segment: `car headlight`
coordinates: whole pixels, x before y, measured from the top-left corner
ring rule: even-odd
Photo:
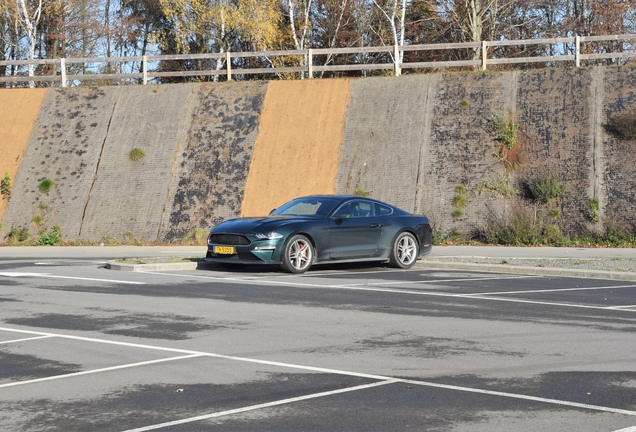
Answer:
[[[278,233],[274,231],[267,233],[261,233],[255,234],[255,238],[256,237],[260,239],[274,240],[279,239],[283,237],[283,234]]]

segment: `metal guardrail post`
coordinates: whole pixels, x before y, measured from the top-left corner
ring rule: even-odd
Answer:
[[[401,75],[401,71],[399,55],[399,46],[396,44],[394,47],[394,58],[395,72],[395,76],[399,76]]]
[[[313,78],[313,55],[312,50],[313,49],[309,48],[307,50],[306,59],[308,71],[308,78],[311,79]]]
[[[142,81],[143,85],[147,85],[148,77],[148,73],[147,62],[148,64],[147,56],[144,55],[142,58]]]
[[[578,69],[580,66],[580,48],[581,38],[578,34],[576,37],[575,35],[575,65]]]
[[[66,78],[66,71],[65,58],[61,58],[60,61],[61,82],[61,85],[64,89],[67,85]]]
[[[484,72],[487,68],[487,46],[488,46],[486,41],[481,41],[482,61],[481,68]]]
[[[227,77],[227,81],[231,81],[232,79],[232,74],[231,57],[229,49],[226,53],[226,63]]]

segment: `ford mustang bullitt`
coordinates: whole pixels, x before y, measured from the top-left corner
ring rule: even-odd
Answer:
[[[279,265],[284,271],[292,273],[303,273],[315,264],[373,261],[387,261],[390,266],[405,269],[411,268],[419,257],[431,253],[431,230],[428,217],[413,215],[392,205],[370,198],[342,195],[317,195],[297,198],[273,210],[268,216],[235,218],[221,222],[211,230],[207,242],[207,261],[219,263],[237,267],[250,264],[266,264]]]

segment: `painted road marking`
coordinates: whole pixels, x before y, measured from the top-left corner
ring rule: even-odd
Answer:
[[[0,344],[7,344],[20,342],[37,340],[42,339],[51,338],[55,336],[49,335],[45,336],[40,336],[29,338],[25,338],[12,340],[6,341],[1,341]]]
[[[337,289],[357,291],[376,292],[396,294],[406,294],[427,296],[453,298],[474,299],[489,301],[498,301],[514,303],[535,304],[539,305],[587,309],[604,310],[612,310],[628,312],[636,312],[636,310],[630,309],[611,309],[607,306],[598,306],[577,304],[527,300],[510,298],[490,297],[491,293],[458,294],[424,291],[416,291],[404,289],[392,288],[375,288],[367,286],[339,285],[326,285],[276,281],[266,280],[252,281],[248,281],[237,278],[221,278],[205,276],[176,274],[156,272],[144,272],[142,273],[168,276],[172,276],[182,278],[191,278],[210,280],[215,280],[221,282],[249,282],[258,284],[275,285],[283,285],[299,287]],[[519,279],[519,277],[500,278],[503,279]],[[605,287],[608,289],[617,287]],[[469,279],[478,281],[480,279]],[[392,282],[398,284],[401,282]]]
[[[357,284],[349,284],[339,285],[339,287],[373,286],[386,285],[399,283],[400,284],[429,284],[447,282],[479,281],[486,280],[506,280],[515,279],[536,278],[540,276],[529,275],[527,276],[515,276],[483,277],[465,278],[457,279],[435,280],[402,281],[376,282],[365,283]]]
[[[98,369],[84,371],[73,373],[58,375],[35,379],[4,384],[0,384],[0,389],[42,382],[79,376],[105,372],[110,371],[130,368],[166,362],[175,361],[192,358],[203,357],[203,354],[191,354],[189,355],[181,356],[135,363],[116,366]]]
[[[323,397],[366,389],[395,383],[400,381],[392,380],[387,380],[374,383],[341,389],[313,394],[255,405],[209,414],[158,424],[128,430],[123,432],[141,432],[173,426],[225,416],[240,413],[287,404]]]
[[[579,403],[520,394],[487,390],[415,380],[408,380],[394,377],[356,372],[273,361],[205,352],[117,341],[60,334],[48,333],[0,327],[0,331],[12,332],[37,335],[50,335],[66,339],[114,345],[185,354],[182,358],[197,357],[209,357],[263,365],[325,373],[365,378],[382,381],[398,382],[465,392],[498,396],[517,399],[543,402],[558,405],[636,416],[636,411],[627,410]],[[82,372],[65,375],[58,377],[65,377],[85,374]],[[181,357],[162,359],[168,361],[177,360]],[[30,381],[32,382],[45,381],[47,378]],[[147,363],[156,363],[162,360],[155,360]],[[124,367],[116,367],[112,368],[104,368],[112,370]],[[0,386],[0,388],[7,387],[12,384]],[[57,377],[51,377],[47,379],[57,379]],[[12,385],[19,385],[18,382]]]
[[[596,290],[619,289],[632,288],[636,288],[636,285],[631,284],[633,285],[613,286],[593,287],[569,288],[557,289],[535,290],[515,291],[493,292],[480,293],[470,294],[464,294],[468,296],[473,295],[497,295],[512,294],[543,293],[560,292],[577,291]]]
[[[636,432],[636,426],[632,426],[634,427],[630,427],[618,430],[612,431],[615,432]]]
[[[10,272],[0,272],[0,276],[13,277],[33,277],[50,278],[67,279],[88,281],[92,281],[114,283],[124,284],[145,285],[145,282],[139,282],[116,280],[89,278],[78,277],[62,276],[54,275],[47,273],[32,273]]]

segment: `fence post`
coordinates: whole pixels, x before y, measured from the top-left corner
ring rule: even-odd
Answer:
[[[576,37],[575,35],[575,65],[578,69],[580,66],[580,48],[581,38],[578,34]]]
[[[308,78],[311,79],[313,78],[313,56],[312,49],[308,47],[306,56],[307,58]]]
[[[231,81],[232,79],[232,74],[231,57],[229,49],[227,52],[226,50],[226,65],[227,77],[227,81]]]
[[[482,71],[485,71],[487,68],[487,45],[486,41],[482,41],[481,44],[482,58],[482,62],[481,67]]]
[[[147,60],[147,56],[144,55],[142,58],[142,81],[143,85],[147,85],[148,77]]]
[[[64,88],[65,88],[67,84],[66,81],[66,71],[65,58],[61,58],[60,61],[61,82],[61,86]]]
[[[396,43],[394,46],[394,62],[395,76],[399,76],[401,75],[401,71],[399,53],[399,45]]]

